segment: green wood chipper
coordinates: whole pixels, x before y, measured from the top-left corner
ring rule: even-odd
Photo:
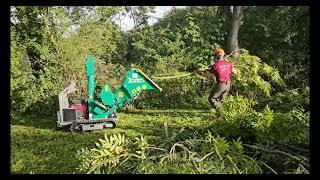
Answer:
[[[84,131],[97,130],[107,128],[115,128],[119,118],[117,114],[118,110],[131,104],[139,95],[142,91],[156,90],[161,91],[163,90],[139,69],[132,67],[126,74],[122,85],[113,93],[110,87],[110,85],[106,84],[100,88],[100,92],[97,96],[95,93],[97,89],[95,80],[94,65],[95,61],[93,56],[91,55],[86,58],[86,73],[88,84],[88,99],[79,98],[75,99],[69,104],[68,97],[69,94],[76,91],[76,85],[74,81],[61,92],[59,94],[59,110],[57,113],[57,127],[61,128],[64,127],[69,127],[70,132]]]

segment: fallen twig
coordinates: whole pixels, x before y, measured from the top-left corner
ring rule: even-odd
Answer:
[[[162,148],[152,147],[145,147],[148,149],[155,149],[165,151],[167,152],[168,150]]]
[[[199,162],[198,163],[202,161],[215,152],[211,152],[207,154],[200,159],[195,161]]]
[[[277,145],[284,146],[289,147],[289,148],[300,151],[304,152],[309,153],[309,150],[307,149],[305,149],[297,147],[291,145],[283,144],[279,144]]]
[[[286,156],[293,160],[306,166],[309,167],[306,163],[303,162],[303,160],[295,156],[285,152],[277,150],[270,150],[264,149],[260,147],[255,145],[244,144],[242,145],[250,148],[259,150],[270,153],[277,154],[281,154]]]
[[[258,161],[265,166],[275,174],[276,174],[278,173],[274,170],[272,168],[262,161]]]
[[[196,164],[194,161],[191,161],[191,162],[194,167],[196,171],[196,173],[201,174],[201,173]]]
[[[241,173],[241,172],[236,165],[232,160],[232,158],[228,155],[226,155],[227,157],[233,165],[238,172],[240,175]]]

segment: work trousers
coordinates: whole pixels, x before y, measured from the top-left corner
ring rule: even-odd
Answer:
[[[231,81],[227,81],[229,82],[218,82],[213,88],[209,96],[209,99],[208,99],[211,105],[216,108],[220,106],[222,101],[226,98],[228,94],[230,89]]]

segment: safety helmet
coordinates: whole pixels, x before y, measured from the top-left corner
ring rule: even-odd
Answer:
[[[221,48],[216,48],[214,51],[214,55],[217,55],[224,56],[225,54],[224,50]]]

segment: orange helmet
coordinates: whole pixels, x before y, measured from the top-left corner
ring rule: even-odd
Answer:
[[[221,48],[217,48],[214,50],[214,54],[217,55],[224,56],[225,54],[224,50]]]

